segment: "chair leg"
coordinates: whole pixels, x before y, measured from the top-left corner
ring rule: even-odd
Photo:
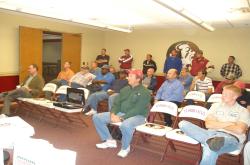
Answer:
[[[160,160],[162,162],[166,156],[167,151],[168,149],[169,144],[170,146],[170,142],[171,141],[167,140],[165,149],[162,156]]]

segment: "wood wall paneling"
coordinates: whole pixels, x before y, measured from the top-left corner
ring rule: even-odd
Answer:
[[[19,82],[22,82],[27,75],[27,69],[30,64],[37,64],[39,69],[39,74],[42,75],[42,54],[43,32],[41,29],[38,29],[20,26],[19,29]]]

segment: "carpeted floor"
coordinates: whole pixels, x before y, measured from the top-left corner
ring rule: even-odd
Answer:
[[[81,127],[77,126],[73,127],[67,124],[61,124],[56,127],[54,121],[45,119],[39,122],[39,117],[35,115],[31,115],[27,118],[23,110],[19,110],[17,114],[35,128],[35,136],[32,138],[43,139],[48,141],[53,144],[56,148],[61,149],[67,149],[72,150],[77,152],[76,165],[88,165],[86,164],[95,165],[131,165],[160,165],[164,164],[169,165],[185,165],[185,163],[178,162],[170,160],[166,158],[163,162],[160,162],[161,155],[146,150],[141,148],[146,146],[147,149],[150,146],[154,147],[154,151],[162,152],[165,147],[165,139],[156,139],[150,138],[149,143],[138,143],[138,147],[135,147],[135,150],[129,154],[129,156],[125,158],[120,158],[116,155],[119,151],[120,147],[119,143],[118,148],[114,149],[109,149],[103,150],[95,148],[95,144],[101,142],[96,132],[90,117],[84,117],[85,121],[88,123],[89,127]],[[189,156],[190,159],[194,159],[196,157],[193,155]],[[182,157],[187,155],[182,153],[178,153]],[[140,136],[134,136],[133,143],[138,137]],[[154,143],[150,141],[156,141],[155,145]],[[218,163],[222,165],[226,163]]]

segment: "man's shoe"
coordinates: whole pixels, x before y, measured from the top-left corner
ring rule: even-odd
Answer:
[[[208,145],[210,149],[210,150],[215,151],[217,151],[221,149],[221,147],[225,146],[224,145],[224,141],[225,141],[224,137],[214,137],[209,139],[205,142],[208,144]]]
[[[0,119],[8,117],[8,115],[2,114],[0,115]]]
[[[130,146],[128,146],[127,149],[122,149],[118,152],[117,156],[118,156],[122,158],[128,157],[126,156],[129,154],[130,150]]]
[[[100,149],[114,148],[118,147],[117,146],[116,140],[107,140],[107,141],[102,143],[96,144],[96,147]]]
[[[92,108],[89,112],[85,113],[85,115],[90,116],[91,116],[97,113],[98,112],[93,109]]]

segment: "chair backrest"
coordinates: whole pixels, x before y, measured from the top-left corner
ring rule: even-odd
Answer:
[[[43,91],[47,91],[50,92],[55,93],[57,89],[57,85],[53,83],[49,83],[45,84],[45,85],[43,89]]]
[[[90,92],[87,88],[76,88],[84,91],[85,100],[87,100],[88,97]]]
[[[205,93],[198,91],[190,91],[186,94],[185,99],[189,99],[197,101],[205,102],[205,100],[206,102]]]
[[[207,102],[210,103],[217,103],[221,102],[221,100],[222,94],[212,94],[209,98]]]
[[[65,85],[60,86],[57,90],[56,93],[57,94],[65,94],[66,96],[67,92],[67,88],[71,88],[72,87]]]
[[[73,103],[78,104],[85,105],[85,94],[84,90],[75,88],[67,88],[67,101]]]
[[[187,105],[189,106],[185,106],[182,110],[179,115],[180,118],[189,118],[198,119],[204,121],[207,115],[207,111],[208,112],[207,108],[201,107],[203,106],[193,105]]]
[[[157,101],[151,109],[150,112],[157,112],[169,114],[173,116],[177,116],[178,112],[178,106],[174,103],[166,101],[158,101],[158,103]]]

